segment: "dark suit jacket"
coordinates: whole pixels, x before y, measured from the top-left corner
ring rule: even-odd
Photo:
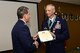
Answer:
[[[13,26],[12,35],[13,49],[13,53],[34,53],[35,47],[35,45],[33,45],[33,40],[32,40],[30,32],[28,26],[27,28],[27,24],[26,26],[25,24],[22,20],[18,20],[14,27]]]
[[[61,28],[62,29],[57,29],[55,30],[56,40],[51,41],[47,42],[46,43],[46,53],[65,53],[64,46],[65,39],[66,41],[69,37],[68,29],[66,21],[59,17],[56,17],[54,24],[53,23],[51,30],[50,28],[51,32],[53,32],[53,28],[54,28],[58,20],[59,22],[60,20]],[[49,30],[48,24],[48,20],[50,19],[47,19],[43,21],[42,26],[42,30]]]

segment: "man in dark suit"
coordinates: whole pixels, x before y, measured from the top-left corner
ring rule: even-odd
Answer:
[[[55,34],[56,38],[55,40],[50,41],[46,42],[46,53],[65,53],[64,43],[66,39],[67,40],[69,37],[69,36],[67,24],[65,20],[55,15],[55,6],[51,4],[48,4],[45,8],[46,13],[48,17],[47,19],[43,21],[42,26],[42,30],[48,30]]]
[[[29,21],[30,15],[27,7],[23,6],[22,6],[18,8],[17,12],[18,20],[16,24],[14,26],[12,30],[12,35],[13,49],[13,53],[34,53],[35,49],[38,48],[38,42],[37,41],[33,41],[33,40],[30,33],[28,26],[25,24]]]

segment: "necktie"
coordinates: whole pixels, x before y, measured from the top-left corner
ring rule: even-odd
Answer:
[[[49,28],[51,26],[52,22],[50,19]]]

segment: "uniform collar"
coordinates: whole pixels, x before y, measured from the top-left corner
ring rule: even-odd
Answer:
[[[55,15],[51,18],[48,19],[51,20],[53,23],[53,21],[56,17],[56,15]]]
[[[25,20],[21,19],[19,19],[23,21],[25,25],[27,24]]]

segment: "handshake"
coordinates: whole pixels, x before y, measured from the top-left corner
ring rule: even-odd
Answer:
[[[38,34],[36,34],[32,36],[32,39],[34,40],[33,44],[37,47],[35,48],[38,48],[39,44],[38,40],[37,42],[38,36]]]

